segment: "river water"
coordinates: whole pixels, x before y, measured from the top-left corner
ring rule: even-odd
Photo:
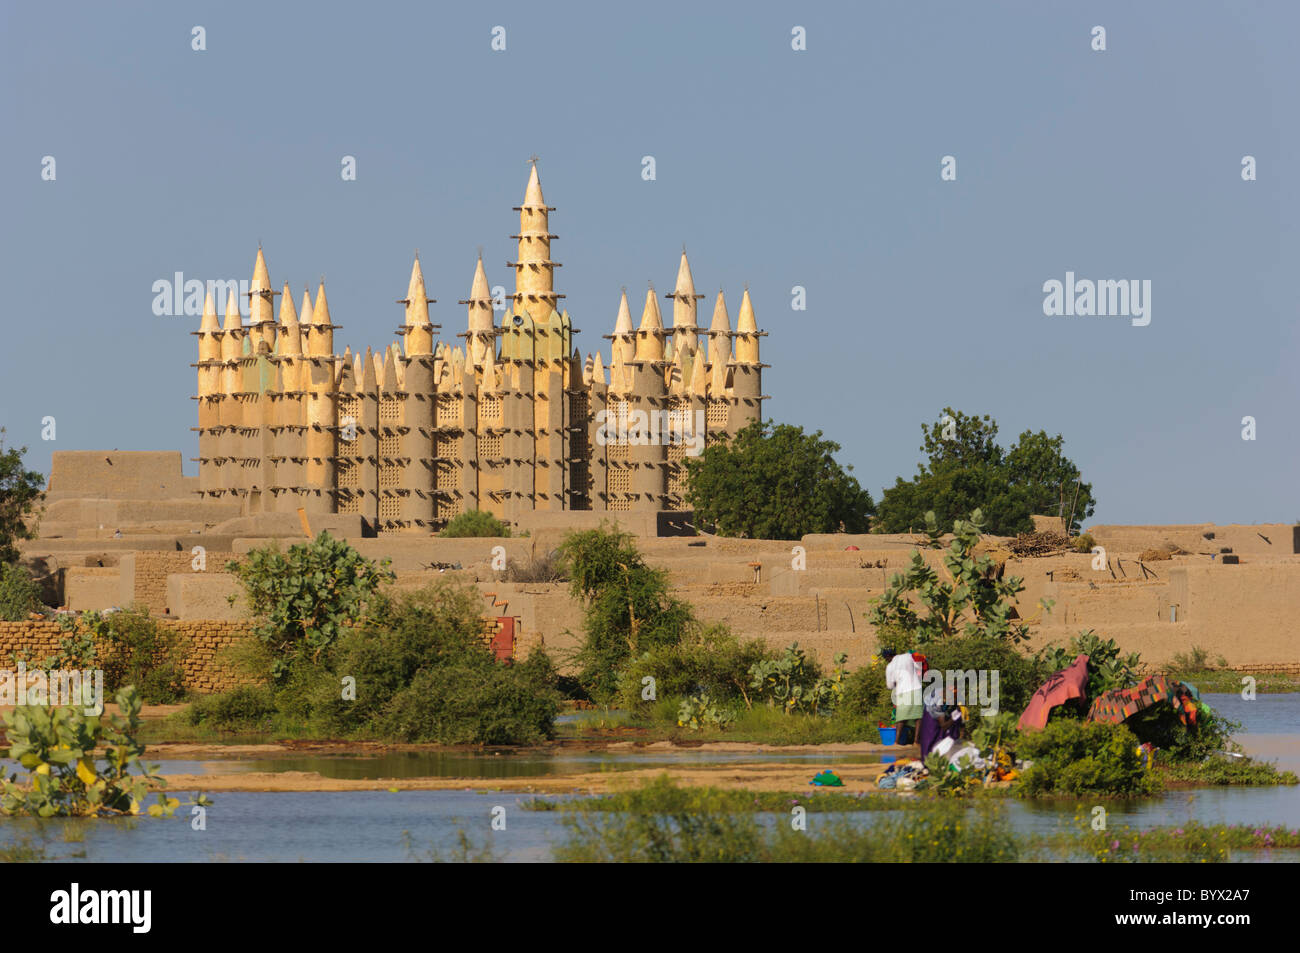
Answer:
[[[195,831],[187,808],[172,818],[85,822],[0,820],[0,844],[26,839],[44,844],[51,858],[75,861],[337,861],[364,862],[427,859],[431,848],[448,856],[463,830],[475,845],[489,844],[496,859],[524,862],[549,860],[551,845],[564,837],[561,813],[524,811],[521,805],[533,795],[455,790],[387,792],[220,792],[206,813],[206,829]],[[811,767],[877,760],[870,755],[751,753],[618,749],[601,751],[389,753],[377,756],[304,756],[162,761],[165,774],[224,774],[257,771],[316,771],[329,778],[449,777],[510,778],[559,775],[663,765],[807,760]],[[1300,786],[1257,788],[1230,787],[1176,791],[1145,800],[1104,802],[1111,827],[1173,825],[1188,822],[1300,826]],[[1300,693],[1259,696],[1248,702],[1235,695],[1206,694],[1204,699],[1225,717],[1244,725],[1237,739],[1248,753],[1300,773]],[[1019,830],[1045,832],[1075,825],[1077,814],[1092,807],[1074,802],[1012,801],[1003,804],[1008,822]],[[1235,860],[1300,861],[1300,851],[1236,852]],[[872,825],[885,811],[843,815],[856,823]],[[495,808],[504,808],[506,830],[492,830],[491,821]],[[809,829],[833,815],[810,814]]]

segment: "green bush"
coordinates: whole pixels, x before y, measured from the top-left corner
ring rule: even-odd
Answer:
[[[647,566],[630,535],[603,524],[599,529],[567,534],[559,548],[571,578],[571,594],[584,604],[584,636],[574,658],[580,682],[594,700],[607,705],[617,696],[620,670],[630,661],[656,648],[678,644],[699,627],[690,605],[672,595],[667,573]]]
[[[869,664],[858,668],[846,678],[840,712],[845,715],[864,719],[873,727],[881,723],[889,724],[893,722],[894,708],[890,690],[886,687],[885,676],[886,662],[877,657]]]
[[[1024,588],[1023,578],[1003,575],[1002,569],[989,554],[975,551],[983,530],[983,512],[977,508],[968,520],[957,519],[953,525],[953,539],[941,558],[948,577],[944,578],[915,550],[905,572],[893,574],[885,591],[873,600],[868,620],[879,630],[887,628],[907,634],[913,651],[939,639],[961,635],[1000,638],[1017,643],[1028,639],[1029,627],[1015,612],[1015,598]]]
[[[274,544],[250,551],[246,562],[231,560],[225,568],[237,577],[244,589],[249,610],[258,619],[253,631],[271,650],[271,680],[281,682],[288,678],[290,669],[298,662],[318,663],[330,652],[345,629],[364,622],[366,610],[381,584],[395,578],[385,562],[379,566],[362,556],[345,541],[333,538],[325,531],[310,542],[292,546],[282,554]]]
[[[188,646],[175,631],[160,627],[144,607],[134,607],[108,614],[88,612],[81,616],[79,625],[100,640],[99,666],[104,670],[106,690],[115,691],[129,685],[135,686],[144,702],[151,704],[172,704],[184,698],[184,660],[188,652]]]
[[[80,707],[19,706],[5,716],[6,749],[2,752],[29,772],[27,784],[19,784],[16,779],[0,780],[0,814],[43,817],[137,815],[151,787],[165,787],[167,782],[156,774],[158,767],[141,761],[145,746],[138,741],[142,700],[133,688],[125,688],[114,697],[119,714],[88,717]],[[147,807],[150,816],[171,815],[181,802],[158,791],[158,803]]]
[[[41,608],[40,588],[29,570],[19,563],[0,563],[0,620],[13,622],[26,620],[31,613]]]
[[[1090,553],[1096,544],[1093,536],[1087,533],[1083,533],[1076,537],[1072,542],[1072,546],[1077,552],[1086,553]]]
[[[394,695],[378,716],[377,728],[384,737],[413,742],[492,745],[536,744],[551,738],[560,698],[554,688],[555,669],[542,651],[533,652],[524,662],[502,666],[484,649],[488,664],[459,664],[421,668],[406,688]]]
[[[265,686],[241,686],[224,693],[197,697],[179,716],[186,723],[222,731],[258,732],[271,730],[277,710],[274,696],[270,688]]]
[[[454,517],[438,535],[442,538],[508,537],[512,534],[509,525],[499,520],[490,513],[482,510],[469,510]]]
[[[1149,794],[1158,789],[1158,784],[1142,763],[1136,736],[1125,725],[1062,719],[1049,722],[1042,732],[1026,732],[1018,739],[1017,756],[1033,763],[1021,776],[1018,792],[1027,795],[1050,794],[1104,794],[1126,796]]]
[[[422,591],[380,601],[366,627],[349,632],[338,645],[332,672],[303,679],[304,715],[326,731],[353,734],[376,734],[386,739],[451,744],[533,744],[551,736],[559,702],[556,673],[548,658],[538,651],[513,666],[498,662],[484,640],[478,590],[442,582]],[[355,679],[355,700],[344,699],[341,689],[343,677]]]
[[[655,646],[629,662],[618,674],[617,705],[630,710],[647,705],[642,696],[647,686],[643,679],[654,678],[655,697],[684,697],[694,694],[704,694],[716,701],[725,703],[740,700],[748,708],[752,702],[750,667],[771,655],[762,640],[739,641],[724,625],[713,625],[688,633],[681,642]]]
[[[1175,762],[1201,762],[1214,753],[1233,749],[1232,734],[1241,730],[1242,726],[1225,718],[1203,703],[1198,704],[1197,724],[1190,726],[1184,725],[1170,703],[1161,702],[1131,716],[1124,722],[1141,742],[1149,743],[1158,749],[1160,759]]]
[[[925,646],[925,652],[930,669],[964,671],[968,670],[998,672],[998,693],[997,706],[1000,712],[1014,712],[1018,715],[1026,708],[1045,677],[1035,660],[1025,655],[1003,639],[980,636],[970,637],[958,637],[934,641]],[[971,725],[977,725],[982,717],[981,708],[976,699],[966,699]]]

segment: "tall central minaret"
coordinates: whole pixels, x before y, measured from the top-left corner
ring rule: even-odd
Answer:
[[[549,320],[551,313],[557,310],[557,300],[565,296],[554,293],[554,269],[560,266],[550,259],[551,240],[559,236],[549,233],[548,214],[553,208],[545,205],[534,157],[523,205],[514,209],[520,212],[520,233],[509,237],[518,239],[517,261],[506,263],[516,271],[516,289],[513,298],[512,313],[517,314],[524,310],[528,311],[534,322],[540,323]]]

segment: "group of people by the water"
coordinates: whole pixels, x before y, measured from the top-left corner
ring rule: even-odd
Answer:
[[[927,698],[922,685],[929,666],[924,654],[913,652],[900,652],[887,648],[881,651],[881,657],[886,662],[885,679],[895,707],[896,745],[919,744],[922,761],[936,748],[946,749],[960,738],[962,723],[961,708],[947,704],[942,691],[933,693],[934,697]],[[949,745],[941,744],[945,739],[949,739]]]

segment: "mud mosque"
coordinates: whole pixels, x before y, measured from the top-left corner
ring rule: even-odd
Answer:
[[[199,493],[204,501],[238,502],[244,515],[283,512],[357,514],[369,533],[434,533],[459,513],[479,508],[509,521],[528,511],[573,510],[628,512],[685,510],[685,458],[706,443],[725,438],[762,416],[760,337],[748,289],[742,295],[734,329],[720,290],[707,329],[698,322],[698,295],[684,249],[671,294],[672,324],[666,328],[654,288],[648,289],[639,324],[634,330],[625,290],[614,322],[608,367],[598,350],[582,358],[573,340],[577,330],[556,291],[549,214],[534,161],[519,214],[514,294],[507,297],[499,325],[481,254],[465,301],[466,323],[454,346],[438,338],[418,254],[412,268],[397,342],[377,350],[335,352],[334,325],[323,282],[312,299],[307,289],[296,307],[288,283],[276,293],[260,246],[248,292],[249,324],[243,324],[235,295],[229,293],[222,322],[209,292],[198,332]],[[653,421],[674,423],[672,433],[649,432]]]

